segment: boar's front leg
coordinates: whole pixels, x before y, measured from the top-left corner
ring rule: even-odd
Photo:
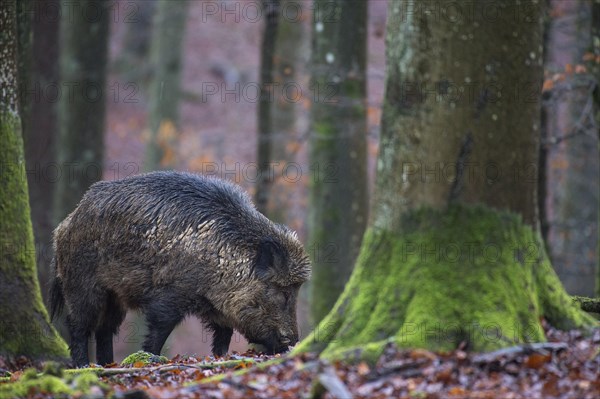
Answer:
[[[152,353],[156,355],[160,355],[161,350],[166,340],[175,327],[180,323],[184,316],[177,308],[176,304],[165,300],[159,296],[156,300],[151,303],[144,309],[148,327],[148,333],[143,344],[143,350]]]
[[[214,356],[224,356],[228,351],[231,339],[233,333],[233,329],[228,327],[224,327],[214,323],[211,323],[209,326],[213,331],[212,352]]]

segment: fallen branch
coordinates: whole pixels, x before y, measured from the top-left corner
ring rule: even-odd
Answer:
[[[397,375],[406,378],[412,378],[422,374],[421,372],[421,368],[431,363],[431,359],[418,359],[418,360],[406,362],[407,361],[391,361],[383,365],[377,372],[372,374],[368,379],[372,381],[380,379],[389,375]]]
[[[583,311],[596,313],[600,313],[600,298],[593,298],[578,296],[572,296],[573,301],[578,303]]]
[[[150,367],[138,367],[106,368],[95,368],[73,369],[64,370],[67,374],[78,374],[84,372],[93,372],[100,376],[107,376],[140,372],[167,372],[176,370],[193,369],[204,370],[217,368],[221,367],[226,368],[231,368],[243,364],[252,363],[252,364],[256,363],[254,359],[250,358],[246,358],[242,359],[210,362],[200,362],[192,364],[173,364]]]
[[[527,355],[533,353],[564,350],[568,348],[568,344],[561,342],[549,342],[547,343],[535,343],[505,348],[493,352],[478,354],[473,356],[472,361],[475,364],[484,364],[499,360],[504,357],[514,357],[523,354]]]
[[[320,398],[328,391],[332,397],[339,399],[352,399],[353,395],[348,389],[344,382],[340,379],[332,367],[327,367],[323,372],[319,373],[317,380],[313,384],[309,397],[313,398]]]

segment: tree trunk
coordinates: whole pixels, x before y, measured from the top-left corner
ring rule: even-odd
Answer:
[[[31,82],[32,43],[32,16],[30,8],[32,3],[24,1],[17,1],[17,32],[18,54],[18,70],[19,92],[19,111],[21,120],[21,124],[23,132],[23,136],[27,136],[29,129],[31,107],[30,102],[24,94],[29,87]]]
[[[309,199],[309,240],[313,257],[313,276],[311,284],[311,316],[314,322],[319,322],[331,309],[351,274],[360,246],[367,220],[366,97],[367,1],[316,1],[313,26],[312,81],[311,87],[314,96],[311,111],[310,163],[312,168]]]
[[[68,356],[67,346],[51,325],[41,297],[35,266],[35,253],[27,191],[27,184],[23,159],[23,144],[17,97],[17,47],[16,4],[14,0],[5,0],[0,5],[0,60],[3,88],[0,100],[0,164],[2,168],[0,188],[0,243],[0,301],[3,305],[0,309],[0,355],[14,357],[21,355],[36,359]]]
[[[55,142],[58,128],[56,96],[59,80],[58,60],[59,56],[59,22],[58,15],[54,18],[42,10],[60,10],[60,0],[47,0],[43,3],[36,1],[34,11],[32,59],[30,84],[23,97],[30,103],[29,128],[24,128],[25,154],[32,222],[36,245],[38,275],[41,286],[46,287],[50,277],[49,263],[52,257],[52,234],[53,226],[52,212],[54,200],[54,188],[58,172],[55,151]]]
[[[596,324],[592,318],[573,305],[548,261],[537,229],[536,190],[542,60],[542,12],[540,3],[519,3],[509,0],[494,2],[494,13],[485,9],[488,3],[472,2],[458,10],[455,2],[436,2],[439,8],[426,12],[420,4],[410,1],[390,1],[387,31],[387,73],[377,180],[370,227],[365,235],[355,271],[335,307],[296,351],[313,350],[331,357],[346,355],[375,358],[390,341],[400,346],[446,350],[462,347],[478,351],[545,339],[540,318],[562,329]],[[458,23],[458,17],[465,18],[468,23]]]
[[[189,2],[185,0],[179,1],[175,4],[170,0],[158,0],[155,16],[150,53],[152,69],[152,77],[149,89],[149,114],[150,136],[147,146],[144,169],[148,170],[163,169],[169,169],[176,166],[176,148],[179,125],[180,84],[182,65],[182,46]]]
[[[103,140],[105,121],[106,97],[106,70],[107,66],[110,7],[110,2],[103,0],[82,0],[76,3],[62,3],[68,10],[63,9],[63,15],[71,15],[61,19],[61,44],[60,67],[62,93],[59,103],[59,141],[57,159],[62,172],[57,182],[53,217],[56,225],[74,208],[90,185],[102,178],[104,145]]]
[[[270,166],[273,159],[272,153],[274,132],[273,119],[273,106],[272,89],[274,82],[274,65],[275,47],[278,31],[280,0],[263,0],[263,15],[265,15],[265,26],[261,49],[261,61],[260,70],[261,90],[258,109],[258,178],[255,199],[257,209],[264,214],[268,214],[268,201],[274,177],[270,173]]]
[[[597,126],[592,123],[596,109],[593,98],[593,90],[598,83],[591,70],[587,73],[567,73],[564,81],[550,91],[550,97],[545,103],[545,139],[543,144],[546,155],[545,208],[545,235],[549,250],[549,256],[558,275],[568,292],[574,295],[591,296],[595,295],[598,269],[598,225],[599,191],[598,176],[599,162]],[[567,2],[555,0],[551,2],[551,18],[548,26],[547,39],[546,68],[550,75],[565,72],[565,67],[584,64],[584,55],[591,50],[592,42],[592,1]]]

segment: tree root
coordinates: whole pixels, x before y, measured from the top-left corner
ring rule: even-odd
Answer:
[[[586,312],[600,313],[600,298],[593,298],[578,296],[572,296],[573,301],[578,303],[581,309]]]

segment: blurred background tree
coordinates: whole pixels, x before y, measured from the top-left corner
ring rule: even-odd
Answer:
[[[268,187],[266,214],[273,220],[282,223],[289,224],[293,218],[293,214],[290,209],[296,189],[296,172],[291,163],[295,163],[301,136],[299,132],[299,116],[301,112],[302,100],[300,87],[306,67],[309,41],[308,30],[302,16],[307,13],[305,2],[299,2],[292,0],[282,0],[280,11],[277,16],[279,20],[273,55],[273,83],[281,90],[273,90],[274,96],[269,105],[271,109],[271,161],[274,172],[273,182]]]
[[[176,150],[180,126],[179,115],[179,106],[181,95],[182,46],[183,48],[187,12],[189,4],[188,0],[181,0],[176,3],[168,0],[158,0],[153,26],[150,48],[150,56],[152,71],[149,93],[149,127],[150,135],[146,150],[145,169],[149,171],[160,169],[171,169],[176,166]]]
[[[313,93],[310,132],[310,160],[311,174],[308,218],[309,232],[308,236],[309,248],[312,255],[313,273],[310,296],[312,321],[316,323],[330,311],[342,290],[352,271],[359,250],[367,220],[367,161],[366,157],[367,115],[367,1],[328,1],[315,1],[312,35],[311,86]]]
[[[153,0],[132,0],[128,2],[134,13],[132,18],[127,22],[123,39],[123,47],[115,62],[115,69],[124,76],[125,80],[129,82],[134,82],[146,90],[152,73],[152,65],[150,59],[150,51],[152,35],[152,28],[157,6],[157,1]]]
[[[52,214],[55,192],[55,184],[59,177],[61,169],[57,162],[55,149],[58,129],[57,120],[57,101],[60,97],[59,74],[59,38],[60,4],[59,0],[46,0],[43,8],[40,0],[33,2],[17,2],[23,6],[28,7],[26,15],[33,16],[31,29],[32,33],[30,76],[21,72],[21,84],[26,86],[21,92],[22,102],[28,103],[29,111],[23,115],[23,131],[32,222],[34,231],[38,274],[44,297],[50,274],[49,263],[52,256],[52,232],[55,226]],[[27,62],[25,56],[21,62]]]
[[[76,3],[61,3],[62,11],[60,38],[60,79],[62,93],[60,97],[58,113],[59,143],[56,148],[61,174],[56,183],[53,218],[55,226],[72,211],[90,185],[102,179],[104,167],[104,142],[106,99],[107,89],[106,80],[108,57],[110,2],[105,0],[81,0]]]
[[[593,25],[592,0],[572,1],[551,0],[545,38],[545,67],[546,77],[542,137],[542,145],[540,170],[543,174],[540,180],[541,200],[542,230],[553,265],[568,292],[574,295],[592,296],[596,293],[598,277],[598,229],[600,184],[597,173],[600,167],[598,153],[598,124],[594,116],[598,114],[598,104],[594,102],[594,92],[598,90],[598,70],[595,66],[594,47],[600,48],[599,38],[593,39]],[[596,27],[600,20],[596,20]]]
[[[260,68],[260,94],[258,108],[258,147],[257,154],[258,176],[255,193],[256,208],[263,214],[268,215],[268,201],[274,179],[270,174],[270,166],[274,161],[273,144],[275,136],[273,118],[274,112],[272,104],[274,100],[273,96],[274,78],[274,68],[275,46],[279,28],[280,0],[264,0],[261,5],[265,18],[264,32],[262,38]]]

